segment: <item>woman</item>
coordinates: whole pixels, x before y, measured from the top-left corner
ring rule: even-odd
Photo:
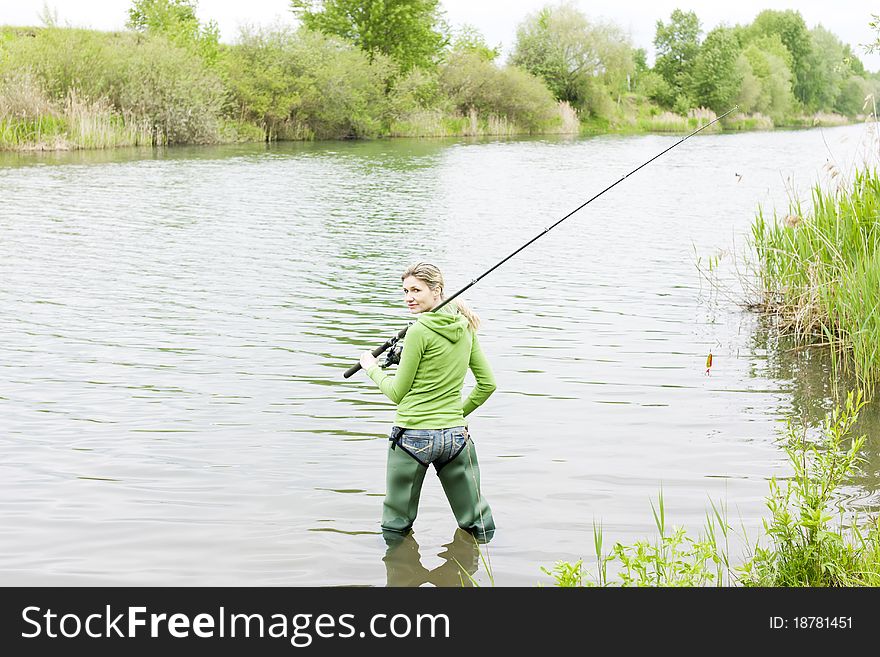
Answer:
[[[464,304],[451,302],[436,312],[430,312],[444,299],[444,283],[440,269],[428,263],[416,263],[402,274],[404,298],[411,313],[419,315],[417,321],[408,329],[396,374],[391,377],[383,371],[368,350],[361,355],[360,364],[385,395],[398,405],[387,458],[387,487],[382,519],[383,531],[403,534],[409,531],[416,519],[421,488],[429,464],[433,463],[459,526],[481,541],[490,540],[495,528],[490,508],[480,492],[480,477],[476,453],[463,419],[482,404],[495,390],[494,378],[476,337],[479,320]],[[474,372],[476,386],[463,403],[461,394],[467,369]]]

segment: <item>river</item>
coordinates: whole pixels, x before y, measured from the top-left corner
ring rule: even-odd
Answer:
[[[769,478],[791,472],[779,442],[789,413],[815,424],[831,404],[828,358],[777,344],[743,303],[748,231],[758,206],[785,214],[791,197],[808,201],[812,184],[835,185],[871,148],[864,124],[838,128],[695,136],[616,186],[473,287],[465,297],[483,320],[481,343],[496,375],[498,390],[468,422],[481,460],[483,489],[499,525],[494,540],[479,554],[459,533],[433,470],[428,473],[412,540],[389,554],[379,531],[387,437],[395,410],[363,373],[341,377],[362,351],[383,342],[410,320],[400,293],[400,272],[410,262],[429,259],[445,270],[449,291],[457,290],[590,197],[679,139],[673,136],[345,142],[0,155],[0,580],[3,584],[220,585],[462,585],[454,560],[467,564],[479,586],[551,584],[543,570],[559,560],[594,562],[593,529],[601,523],[605,546],[656,537],[652,508],[662,490],[667,522],[698,534],[712,505],[723,506],[741,537],[732,539],[732,561],[761,534]],[[853,508],[875,510],[880,504],[880,417],[875,403],[863,415],[868,463],[845,491]]]

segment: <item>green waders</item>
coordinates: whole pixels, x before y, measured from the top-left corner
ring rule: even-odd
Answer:
[[[389,446],[386,473],[386,492],[381,525],[383,530],[405,533],[411,528],[417,516],[419,499],[427,467],[392,442]]]
[[[495,527],[490,507],[480,493],[480,476],[477,456],[470,439],[455,458],[437,467],[437,473],[459,527],[472,534],[479,541],[488,542],[494,533]],[[411,528],[417,516],[419,499],[427,467],[392,441],[388,449],[386,495],[383,509],[382,530],[405,532]]]

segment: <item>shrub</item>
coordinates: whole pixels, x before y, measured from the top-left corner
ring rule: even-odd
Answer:
[[[28,75],[34,78],[50,100],[57,105],[65,104],[71,94],[88,103],[108,103],[111,110],[125,122],[148,123],[154,143],[194,143],[215,141],[224,97],[221,81],[200,59],[189,56],[187,51],[172,44],[160,35],[148,36],[131,33],[107,33],[76,29],[46,28],[33,31],[30,35],[8,40],[5,45],[6,56],[2,61],[0,73],[4,77]]]
[[[264,128],[266,140],[287,137],[339,138],[373,136],[380,131],[389,111],[384,92],[395,69],[388,59],[375,54],[372,65],[366,53],[340,39],[305,30],[274,29],[243,32],[239,44],[228,49],[223,65],[226,80],[231,90],[235,111],[240,117],[257,122]]]
[[[440,87],[442,92],[449,97],[454,107],[464,115],[474,109],[480,115],[494,115],[505,119],[528,130],[537,132],[552,122],[557,115],[556,102],[549,90],[540,79],[512,65],[502,69],[470,52],[461,52],[452,54],[440,73]]]

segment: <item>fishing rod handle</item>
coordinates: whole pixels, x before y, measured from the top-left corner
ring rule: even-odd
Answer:
[[[394,338],[388,340],[371,352],[374,357],[378,357],[380,355],[390,347],[395,339],[402,339],[406,334],[408,327],[404,327]],[[360,363],[358,362],[347,370],[344,374],[344,378],[349,378],[361,369]]]

